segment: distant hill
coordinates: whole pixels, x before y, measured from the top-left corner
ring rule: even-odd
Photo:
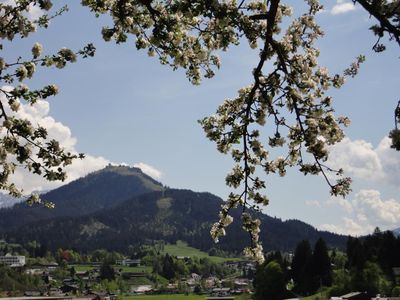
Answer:
[[[58,217],[75,217],[89,214],[99,210],[113,207],[134,196],[150,192],[162,190],[162,184],[156,181],[142,172],[139,168],[135,168],[124,166],[113,166],[109,166],[99,171],[94,172],[84,177],[42,195],[42,199],[54,202],[56,206],[53,210],[38,206],[29,207],[24,203],[16,204],[13,208],[0,209],[0,232],[6,230],[14,229],[27,224],[41,220],[45,220]]]
[[[170,243],[174,243],[178,240],[186,241],[191,246],[206,251],[216,246],[212,240],[209,233],[211,225],[216,221],[219,209],[223,200],[209,193],[198,193],[187,190],[169,189],[163,192],[153,192],[135,196],[112,207],[104,208],[89,214],[72,217],[59,217],[26,224],[8,232],[5,237],[22,243],[35,240],[51,249],[62,248],[75,248],[83,251],[104,248],[111,250],[126,251],[128,246],[145,242],[151,240],[163,240]],[[295,220],[283,221],[258,213],[258,217],[262,220],[262,238],[265,250],[293,250],[298,242],[303,239],[308,239],[312,243],[322,236],[331,247],[344,248],[346,237],[327,232],[320,232],[311,226],[303,222]],[[248,234],[241,230],[240,217],[240,209],[231,213],[236,221],[229,228],[226,237],[222,238],[217,246],[224,250],[235,251],[240,251],[249,244]]]
[[[393,234],[397,237],[400,237],[400,226],[399,228],[392,230]]]

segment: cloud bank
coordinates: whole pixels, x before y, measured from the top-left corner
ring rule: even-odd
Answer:
[[[339,199],[334,198],[326,203],[327,206],[336,205],[340,206],[349,215],[342,218],[340,225],[330,224],[323,224],[319,227],[324,230],[332,231],[337,233],[354,235],[358,236],[372,233],[375,227],[379,227],[384,230],[390,230],[400,226],[400,202],[392,198],[388,199],[382,199],[380,192],[372,189],[370,190],[360,190],[351,200]]]
[[[364,140],[352,140],[348,138],[344,138],[344,140],[331,148],[328,164],[335,169],[343,168],[345,174],[350,176],[365,186],[378,185],[380,190],[389,185],[399,190],[400,184],[400,153],[391,148],[391,141],[388,137],[384,137],[376,147]],[[351,200],[340,198],[332,198],[327,201],[321,203],[321,208],[326,209],[334,207],[341,209],[344,215],[339,221],[339,225],[335,224],[322,224],[319,228],[343,234],[360,235],[372,233],[375,227],[379,227],[384,230],[393,229],[400,226],[400,199],[391,198],[385,199],[381,196],[381,192],[377,189],[363,188],[357,192]]]
[[[343,168],[344,172],[353,177],[369,181],[379,182],[389,184],[400,188],[400,152],[390,148],[391,141],[388,137],[384,137],[375,149],[372,144],[362,140],[357,140],[353,141],[348,138],[344,138],[343,141],[330,148],[329,165],[336,169]]]

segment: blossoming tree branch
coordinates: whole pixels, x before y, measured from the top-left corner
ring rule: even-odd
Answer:
[[[332,74],[318,63],[319,51],[314,44],[324,34],[314,18],[322,8],[318,0],[306,0],[307,8],[300,17],[294,18],[290,6],[279,0],[236,1],[232,0],[81,0],[82,5],[90,9],[96,16],[110,15],[114,26],[104,27],[100,30],[105,41],[126,42],[131,35],[135,39],[137,50],[146,50],[149,56],[158,58],[160,63],[176,69],[183,68],[191,83],[198,85],[203,77],[212,78],[221,64],[217,52],[227,50],[232,45],[247,42],[260,58],[252,73],[252,82],[240,89],[235,99],[225,99],[214,114],[199,121],[209,139],[214,142],[220,152],[231,155],[235,163],[231,171],[226,178],[226,184],[234,189],[221,209],[219,221],[212,226],[211,234],[215,241],[225,233],[225,229],[233,220],[230,214],[231,209],[241,207],[243,229],[249,233],[251,244],[244,252],[258,261],[263,261],[263,250],[259,238],[259,220],[253,219],[252,212],[268,204],[268,199],[265,193],[266,183],[263,174],[277,173],[284,176],[288,167],[295,167],[305,174],[322,175],[330,189],[331,195],[344,196],[350,191],[351,178],[343,176],[343,170],[333,170],[327,163],[329,146],[339,142],[344,137],[343,126],[349,125],[350,121],[346,116],[335,116],[331,98],[328,93],[331,88],[340,88],[348,77],[355,77],[365,57],[359,55],[342,74]],[[20,100],[31,104],[57,94],[58,88],[51,84],[38,90],[32,90],[23,82],[34,75],[36,68],[63,67],[76,61],[77,57],[86,58],[94,55],[95,47],[91,44],[75,51],[64,48],[52,55],[42,55],[43,46],[35,43],[30,54],[22,54],[14,61],[6,61],[0,57],[0,80],[2,84],[0,108],[1,127],[0,144],[0,188],[16,196],[22,193],[9,179],[16,167],[23,167],[50,180],[64,180],[66,175],[64,168],[73,160],[84,155],[66,152],[56,140],[48,140],[46,130],[18,116]],[[51,0],[15,0],[0,4],[0,37],[10,41],[30,35],[37,27],[48,28],[50,20],[66,12],[67,7],[51,13],[52,4]],[[354,4],[363,6],[378,23],[370,28],[377,37],[376,45],[371,45],[376,52],[385,51],[385,46],[381,40],[385,36],[400,46],[400,1],[356,0]],[[400,134],[396,124],[400,121],[400,115],[398,107],[395,116],[395,129],[390,133],[394,148],[400,149]],[[34,8],[39,8],[43,13],[41,17],[32,20],[27,14]],[[280,154],[277,158],[271,154],[272,148],[278,148]],[[285,17],[290,21],[288,27],[281,24]],[[30,202],[41,201],[37,196],[31,196]]]

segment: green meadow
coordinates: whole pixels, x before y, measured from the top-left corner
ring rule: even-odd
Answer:
[[[190,257],[207,258],[216,263],[222,263],[227,261],[240,260],[240,258],[228,258],[215,256],[211,256],[207,253],[199,250],[195,248],[188,246],[186,242],[181,241],[177,241],[177,243],[175,244],[166,244],[161,252],[163,253],[167,253],[172,256],[185,256]]]

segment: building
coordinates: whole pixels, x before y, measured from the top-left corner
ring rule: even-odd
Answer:
[[[14,267],[21,267],[25,265],[25,256],[13,256],[9,254],[8,254],[4,256],[0,256],[0,264],[3,264],[7,266]]]
[[[367,293],[359,292],[352,292],[341,296],[341,299],[346,300],[369,300],[371,299],[368,295]]]
[[[141,260],[139,259],[126,259],[122,260],[118,260],[115,262],[119,265],[126,266],[130,266],[137,267],[141,265]]]
[[[149,293],[151,293],[153,291],[153,287],[150,285],[140,285],[138,286],[132,286],[131,289],[131,293],[135,295],[143,295]]]

